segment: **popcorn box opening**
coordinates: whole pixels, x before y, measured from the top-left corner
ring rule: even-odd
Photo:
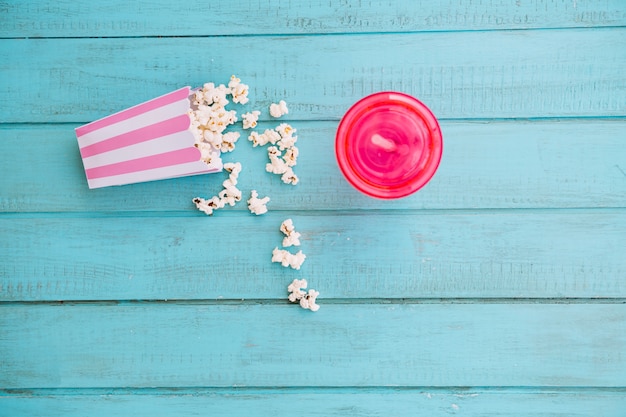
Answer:
[[[219,149],[214,149],[209,158],[203,158],[202,152],[196,147],[194,133],[190,130],[191,122],[189,113],[192,108],[190,96],[195,92],[187,86],[106,117],[76,128],[76,135],[88,183],[90,189],[116,185],[120,185],[217,172],[223,168]]]

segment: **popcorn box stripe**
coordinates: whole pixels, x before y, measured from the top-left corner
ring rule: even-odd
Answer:
[[[130,172],[143,171],[191,162],[198,161],[201,155],[198,149],[193,147],[149,156],[89,169],[86,170],[87,179],[93,179],[130,173]]]
[[[108,164],[112,164],[138,158],[145,156],[155,155],[180,149],[187,148],[194,145],[195,141],[193,135],[187,130],[182,132],[178,132],[158,138],[102,153],[89,157],[83,158],[83,164],[85,169],[93,168]]]
[[[188,99],[190,92],[190,87],[188,86],[166,94],[103,118],[82,126],[76,129],[77,136],[82,136],[105,127],[131,118],[173,103]]]
[[[215,156],[208,164],[201,160],[203,154],[194,146],[195,138],[190,129],[191,121],[189,116],[191,87],[184,87],[175,91],[77,128],[76,134],[89,188],[96,188],[114,185],[119,185],[216,172],[222,170],[222,163],[219,157],[219,151],[215,149]]]
[[[174,118],[156,123],[106,139],[80,149],[81,154],[84,159],[95,155],[147,141],[182,131],[185,131],[189,128],[190,122],[188,115],[184,114]]]
[[[126,174],[105,177],[88,180],[88,184],[90,189],[117,185],[121,185],[144,182],[147,176],[152,180],[159,180],[187,176],[205,174],[211,172],[219,171],[220,169],[207,170],[207,165],[200,161],[195,161],[189,163],[158,168],[146,171],[134,172]]]
[[[92,145],[108,138],[114,137],[126,132],[153,124],[155,121],[168,119],[175,115],[180,115],[186,112],[189,107],[189,99],[183,99],[183,100],[168,104],[156,109],[151,110],[145,113],[104,126],[99,129],[90,132],[83,135],[78,135],[79,146],[82,148]]]

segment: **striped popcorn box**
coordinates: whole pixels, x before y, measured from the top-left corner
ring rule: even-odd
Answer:
[[[188,114],[190,107],[189,95],[193,93],[189,86],[180,89],[77,128],[76,133],[89,188],[97,188],[209,173],[222,171],[222,164],[218,149],[209,164],[201,160],[201,151],[194,146],[196,140],[190,129],[190,118]]]

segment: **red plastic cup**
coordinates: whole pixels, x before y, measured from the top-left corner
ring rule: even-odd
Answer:
[[[337,130],[335,146],[337,160],[340,168],[347,181],[358,190],[372,197],[384,199],[393,199],[408,196],[423,187],[434,175],[440,163],[443,147],[441,129],[434,115],[422,102],[404,93],[392,92],[379,92],[366,97],[354,104],[343,117]]]

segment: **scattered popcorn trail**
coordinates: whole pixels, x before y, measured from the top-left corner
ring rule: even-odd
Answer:
[[[258,198],[258,194],[256,190],[251,190],[251,198],[247,201],[248,205],[248,209],[254,214],[258,215],[265,214],[268,210],[266,204],[270,201],[270,197],[265,197],[261,199]]]
[[[192,103],[193,107],[189,110],[190,127],[195,139],[195,146],[201,151],[201,159],[206,163],[221,162],[219,153],[233,151],[240,136],[238,132],[224,132],[227,127],[237,122],[237,112],[225,108],[229,102],[227,96],[231,96],[234,103],[247,104],[249,87],[233,74],[227,86],[222,85],[216,86],[212,83],[208,83],[194,93]],[[288,184],[296,185],[300,181],[293,170],[300,152],[295,145],[298,138],[294,135],[297,130],[285,122],[272,129],[267,129],[261,134],[252,130],[247,139],[255,146],[271,145],[268,149],[269,163],[265,165],[267,171],[281,176],[281,180]],[[222,183],[223,189],[218,195],[208,199],[197,197],[192,200],[198,209],[208,215],[212,215],[214,211],[227,205],[233,206],[242,199],[242,192],[237,188],[238,176],[241,170],[241,163],[226,163],[223,168],[230,173],[229,178]],[[288,288],[290,302],[298,302],[302,308],[316,311],[320,308],[316,303],[319,292],[311,289],[306,293],[307,281],[295,279]],[[272,253],[272,262],[279,262],[283,266],[299,270],[306,257],[301,250],[294,254],[286,250],[276,247]],[[281,225],[281,230],[285,235],[282,242],[283,247],[300,246],[300,233],[296,232],[291,219],[287,219]],[[247,209],[257,216],[267,212],[266,204],[270,201],[269,197],[259,198],[256,190],[252,190]],[[242,114],[243,129],[255,129],[261,112],[256,110]],[[286,101],[270,104],[270,115],[275,118],[279,118],[288,113]]]
[[[227,205],[233,206],[242,199],[242,192],[236,187],[238,180],[238,176],[241,171],[242,167],[241,163],[224,163],[224,169],[230,173],[229,178],[222,183],[223,189],[218,195],[208,199],[197,197],[192,200],[198,209],[208,215],[212,215],[215,210],[223,208]]]
[[[301,280],[295,279],[288,287],[288,292],[290,293],[288,297],[289,301],[294,302],[299,302],[300,306],[305,309],[308,309],[314,312],[319,310],[320,306],[316,302],[317,297],[319,296],[319,292],[312,289],[309,289],[308,293],[304,291],[307,287],[307,281],[304,279]]]
[[[286,103],[283,99],[278,103],[274,103],[270,104],[270,115],[275,118],[279,118],[286,114],[288,114],[288,108]]]

